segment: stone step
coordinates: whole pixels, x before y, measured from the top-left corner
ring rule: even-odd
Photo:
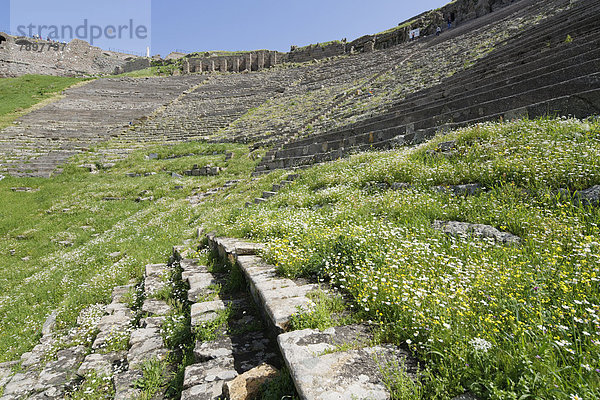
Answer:
[[[537,88],[514,95],[510,95],[503,98],[495,98],[489,102],[479,101],[477,107],[468,107],[458,110],[448,109],[453,104],[459,105],[469,103],[468,99],[457,100],[453,103],[447,102],[443,105],[447,111],[443,113],[438,112],[435,119],[428,118],[428,114],[436,114],[436,109],[419,111],[422,120],[413,124],[409,127],[402,124],[397,128],[392,129],[398,132],[393,136],[401,135],[412,130],[421,131],[440,124],[448,120],[457,122],[478,118],[500,112],[504,112],[538,102],[546,98],[553,98],[558,93],[568,95],[580,92],[589,87],[590,83],[598,80],[598,74],[593,73],[586,76],[571,79],[552,85]],[[308,145],[301,147],[302,143],[310,143],[308,138],[294,146],[278,152],[277,157],[284,160],[284,167],[299,165],[295,162],[285,160],[289,158],[294,158],[329,152],[352,144],[372,143],[382,140],[386,140],[390,137],[377,137],[380,133],[370,132],[361,136],[352,131],[340,139]],[[327,140],[327,138],[340,137],[338,132],[319,136],[318,140]],[[389,121],[376,126],[380,130],[384,127],[393,125],[396,121]],[[589,63],[591,70],[597,70],[598,60],[594,60]],[[276,161],[264,167],[281,167]],[[583,74],[587,72],[586,68],[582,68]],[[574,115],[584,115],[584,111]],[[312,138],[313,141],[318,138]]]

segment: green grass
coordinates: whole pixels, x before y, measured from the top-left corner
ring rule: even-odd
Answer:
[[[0,79],[0,129],[6,127],[16,119],[24,114],[27,109],[45,100],[50,99],[69,87],[75,84],[87,80],[80,78],[76,78],[34,75],[27,75],[17,78],[8,78]]]
[[[305,310],[292,315],[290,322],[290,330],[313,329],[317,329],[324,330],[331,327],[349,325],[353,323],[362,322],[361,316],[362,312],[348,313],[342,297],[338,294],[334,294],[322,290],[318,290],[307,295],[313,302],[314,306],[309,310]]]
[[[383,381],[386,388],[392,395],[392,400],[418,400],[423,399],[423,390],[420,381],[411,376],[407,373],[407,369],[403,359],[382,360],[376,357],[375,360],[378,365],[379,372],[383,378]]]
[[[91,174],[76,167],[81,161],[74,160],[61,175],[48,179],[16,178],[8,177],[0,182],[0,290],[0,345],[2,361],[14,359],[33,347],[39,339],[42,324],[51,311],[59,310],[59,328],[74,327],[78,312],[92,304],[110,302],[112,287],[141,279],[145,264],[163,262],[168,259],[172,247],[191,235],[196,225],[187,197],[193,193],[221,186],[230,178],[247,178],[256,162],[246,158],[247,149],[237,145],[204,145],[196,142],[174,146],[158,146],[132,155],[130,159],[119,163],[113,169]],[[205,165],[210,162],[228,168],[218,177],[194,177],[172,178],[165,170],[181,170],[194,164]],[[196,153],[200,155],[169,160],[146,160],[145,155],[154,152],[170,155]],[[126,177],[125,172],[154,171],[157,175],[135,178]],[[10,188],[24,186],[40,190],[33,192],[13,192]],[[224,163],[224,153],[230,151],[236,154],[231,161]],[[155,200],[136,202],[137,197],[151,197]],[[103,201],[106,196],[122,199],[115,201]],[[115,347],[122,341],[115,337]],[[59,242],[69,242],[68,247]],[[220,155],[212,156],[216,150]]]
[[[161,395],[165,390],[172,374],[168,370],[168,365],[166,362],[155,359],[146,361],[138,368],[142,371],[142,377],[135,382],[134,387],[141,390],[141,394],[137,398],[140,400],[149,400],[162,397]]]
[[[266,258],[286,276],[328,280],[348,297],[352,306],[378,325],[377,338],[408,346],[426,364],[422,377],[424,398],[448,399],[468,389],[485,399],[516,398],[568,399],[575,395],[591,399],[600,397],[600,288],[600,209],[580,206],[569,196],[560,196],[559,190],[565,188],[573,192],[600,184],[600,123],[590,120],[544,119],[500,124],[485,124],[453,132],[419,147],[387,152],[358,154],[348,159],[319,165],[301,172],[301,178],[264,204],[244,209],[239,206],[285,176],[281,171],[257,178],[251,186],[240,186],[226,198],[200,206],[197,213],[206,230],[266,242]],[[452,238],[432,229],[433,220],[454,220],[486,224],[522,237],[520,246],[502,246],[487,240]],[[432,186],[477,182],[487,189],[477,196],[456,196],[436,191]],[[456,140],[456,152],[448,156],[429,154],[441,141]],[[413,187],[403,191],[380,188],[374,183],[409,182]],[[308,316],[297,325],[327,323],[327,315]]]
[[[411,388],[400,366],[385,369],[394,398],[450,399],[467,389],[484,399],[594,399],[600,397],[600,228],[600,209],[580,206],[572,196],[559,194],[560,188],[575,192],[600,183],[600,122],[565,119],[544,119],[480,125],[455,131],[417,147],[384,152],[367,152],[300,171],[300,178],[263,205],[243,206],[289,174],[279,170],[248,180],[255,162],[243,146],[194,143],[147,148],[99,174],[85,173],[72,165],[67,167],[64,174],[47,180],[7,178],[0,182],[0,290],[0,346],[3,360],[14,359],[37,343],[42,322],[51,310],[59,310],[59,327],[73,327],[79,311],[96,303],[107,303],[113,286],[140,279],[146,262],[165,262],[172,246],[191,236],[196,225],[223,235],[242,237],[267,243],[264,255],[283,275],[327,282],[342,292],[345,301],[316,295],[316,309],[296,315],[296,327],[326,327],[358,318],[374,322],[376,339],[409,347],[424,364],[417,383]],[[522,237],[521,246],[502,246],[487,240],[449,237],[432,229],[433,220],[454,220],[487,224]],[[172,317],[163,334],[172,347],[191,340],[185,311]],[[208,198],[193,211],[185,200],[192,192],[221,186],[229,179],[246,179],[234,188]],[[165,171],[181,171],[195,164],[228,167],[220,176],[172,178]],[[432,187],[475,182],[482,184],[487,190],[469,197],[441,193]],[[228,324],[233,311],[226,311],[217,325],[193,332],[207,341]],[[450,140],[456,143],[455,151],[447,156],[435,152],[439,143]],[[239,290],[242,281],[234,273],[221,290]],[[413,185],[407,190],[392,190],[384,185],[402,181]],[[14,186],[30,186],[40,191],[24,193],[10,191]],[[125,172],[152,172],[155,176],[127,178]],[[134,202],[141,195],[155,197],[153,202]],[[223,158],[227,150],[236,153],[227,164]],[[225,265],[210,265],[216,271],[230,271]],[[200,254],[204,261],[212,261],[205,251]],[[102,201],[108,195],[122,201]],[[117,251],[122,255],[113,259],[107,255]],[[144,157],[157,152],[156,161]],[[81,341],[94,333],[85,331]],[[193,153],[191,157],[167,158]],[[74,244],[64,248],[61,240]],[[184,353],[182,363],[191,362]]]

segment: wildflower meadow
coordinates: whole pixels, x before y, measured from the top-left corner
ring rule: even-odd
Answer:
[[[347,159],[316,166],[302,172],[299,180],[265,204],[241,210],[231,207],[236,198],[212,205],[212,217],[206,224],[222,233],[268,242],[264,255],[285,275],[329,283],[348,297],[348,310],[360,310],[376,327],[379,340],[407,346],[424,363],[419,379],[424,399],[447,399],[467,390],[488,399],[597,399],[600,395],[600,212],[597,206],[579,200],[578,191],[600,184],[600,124],[597,120],[547,119],[482,124],[441,135],[425,145],[386,152],[357,154]],[[435,220],[486,224],[521,237],[520,244],[507,245],[471,236],[450,236],[432,228]],[[482,189],[474,195],[457,195],[444,187],[477,182]],[[453,141],[454,149],[446,155],[438,150],[439,143]],[[255,185],[267,186],[272,180],[266,176]],[[394,189],[393,183],[403,183],[402,189]]]

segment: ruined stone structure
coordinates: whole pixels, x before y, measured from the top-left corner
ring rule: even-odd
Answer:
[[[284,60],[284,54],[274,51],[260,50],[258,51],[243,53],[227,56],[211,56],[186,58],[183,62],[183,73],[220,72],[229,72],[258,71],[272,67]]]
[[[269,149],[254,173],[302,166],[340,158],[352,152],[381,149],[422,142],[440,131],[486,121],[548,115],[571,115],[582,118],[600,113],[600,3],[596,0],[532,0],[506,1],[458,1],[440,10],[415,18],[425,20],[434,14],[431,26],[448,18],[458,24],[450,32],[404,43],[404,33],[412,24],[357,42],[342,42],[294,50],[296,60],[311,59],[343,48],[359,54],[285,68],[268,69],[281,61],[279,53],[259,52],[182,59],[186,72],[251,71],[255,73],[196,75],[160,78],[99,79],[67,90],[64,98],[18,119],[0,133],[0,172],[17,176],[50,177],[67,158],[102,142],[109,142],[94,154],[119,159],[138,146],[200,140],[246,143]],[[117,287],[93,329],[98,332],[89,348],[74,346],[55,353],[55,344],[71,342],[56,327],[52,314],[43,328],[41,342],[17,362],[0,364],[0,392],[5,400],[26,398],[65,399],[65,390],[89,371],[113,373],[114,399],[135,398],[141,390],[134,384],[141,374],[134,365],[169,352],[159,330],[172,306],[158,297],[166,276],[176,276],[178,287],[187,286],[180,294],[189,304],[191,330],[212,319],[232,303],[236,308],[235,324],[250,324],[264,319],[268,328],[241,335],[230,332],[215,340],[195,342],[193,363],[185,368],[182,399],[217,398],[232,380],[265,361],[276,366],[286,364],[302,398],[319,399],[332,394],[341,397],[358,393],[360,398],[389,398],[377,366],[371,363],[373,353],[403,359],[410,373],[418,367],[407,352],[392,346],[373,346],[363,326],[339,326],[320,332],[310,329],[290,331],[290,319],[300,306],[310,306],[312,285],[276,276],[276,268],[259,257],[262,245],[208,235],[205,240],[214,253],[238,266],[251,291],[237,291],[225,299],[207,300],[215,285],[225,284],[224,276],[192,259],[201,246],[195,241],[176,248],[168,264],[147,265],[135,310],[124,297],[132,287]],[[523,239],[487,225],[437,220],[431,227],[453,236],[467,233],[506,244],[517,243]],[[481,184],[467,184],[432,187],[437,192],[470,195],[486,190]],[[301,176],[291,172],[253,201],[259,205]],[[101,350],[114,332],[128,334],[127,350],[107,352]],[[573,196],[584,205],[599,205],[600,186],[593,186]],[[190,196],[190,204],[198,205],[214,194],[234,187],[238,181],[228,181],[223,186]],[[440,142],[430,156],[449,157],[455,149],[456,141]],[[373,182],[395,190],[405,190],[411,185],[403,182]],[[208,174],[208,166],[191,170],[190,175]],[[12,40],[0,35],[0,51]],[[363,365],[369,375],[356,373],[356,365]],[[146,317],[140,320],[133,318],[135,312]],[[469,394],[454,400],[474,399]]]
[[[396,27],[375,35],[367,35],[357,39],[346,45],[347,52],[369,52],[375,50],[381,50],[409,41],[409,33],[412,29],[419,28],[422,36],[429,36],[434,34],[438,26],[446,30],[448,21],[450,21],[454,29],[459,25],[491,13],[497,11],[506,6],[518,0],[459,0],[446,5],[439,9],[426,12],[401,23]]]
[[[126,54],[108,51],[92,46],[83,40],[75,39],[65,45],[63,44],[23,37],[15,37],[0,32],[0,77],[15,77],[27,74],[35,74],[65,76],[75,76],[101,74],[109,74],[132,71],[138,69],[147,68],[150,64],[149,60]]]
[[[145,118],[158,108],[175,99],[183,92],[192,88],[203,81],[205,77],[195,76],[186,77],[152,78],[143,79],[125,78],[99,79],[65,91],[65,98],[44,107],[38,111],[22,117],[11,126],[3,130],[0,136],[0,171],[19,176],[49,177],[55,170],[57,166],[79,152],[86,151],[94,144],[110,139],[112,135],[116,135],[140,118]]]
[[[297,48],[293,46],[285,58],[286,62],[299,63],[311,61],[315,59],[320,59],[332,57],[347,53],[349,49],[346,44],[345,40],[328,43],[312,45],[301,48]]]

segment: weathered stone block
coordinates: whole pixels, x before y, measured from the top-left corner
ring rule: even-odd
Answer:
[[[464,237],[471,236],[478,238],[490,238],[495,240],[498,242],[506,244],[518,244],[521,240],[520,238],[507,232],[502,232],[491,226],[480,224],[473,224],[455,221],[440,221],[436,220],[433,224],[434,229],[451,235]]]
[[[208,322],[213,320],[218,317],[218,311],[226,310],[227,304],[221,300],[217,300],[213,301],[193,304],[191,308],[191,323],[194,327],[200,325],[204,322]]]
[[[153,299],[146,299],[143,304],[142,311],[150,315],[155,316],[168,315],[172,310],[171,308],[165,301]]]
[[[406,353],[394,347],[388,346],[378,346],[339,352],[334,351],[337,336],[353,337],[354,328],[350,327],[333,328],[323,332],[308,329],[286,333],[279,336],[278,340],[283,356],[292,376],[300,397],[306,399],[346,399],[363,398],[387,400],[390,395],[383,382],[383,378],[374,359],[378,358],[382,363],[386,360],[399,360],[407,365],[409,374],[417,372],[416,362]],[[358,329],[357,334],[363,334]],[[335,352],[326,354],[329,350]]]
[[[223,389],[223,381],[215,381],[217,382],[212,382],[200,384],[187,389],[182,392],[181,400],[214,400],[222,397]]]
[[[252,400],[260,393],[261,387],[264,383],[278,376],[279,375],[279,371],[271,365],[263,364],[237,377],[233,380],[224,384],[223,391],[223,395],[230,400]]]

